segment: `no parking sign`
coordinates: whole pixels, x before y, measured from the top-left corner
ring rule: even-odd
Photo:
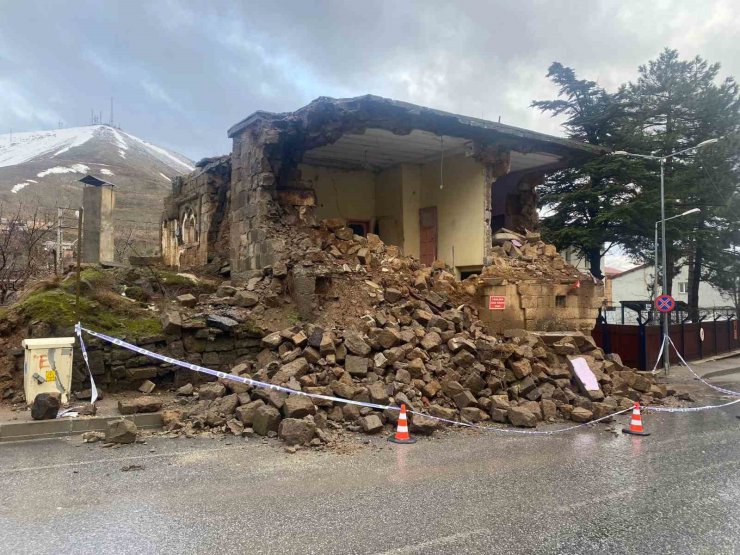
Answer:
[[[655,298],[655,306],[658,311],[662,313],[667,313],[673,311],[675,307],[675,300],[671,295],[663,294]]]

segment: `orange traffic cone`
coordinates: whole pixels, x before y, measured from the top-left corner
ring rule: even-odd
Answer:
[[[643,436],[648,436],[651,434],[644,431],[641,418],[640,407],[639,402],[635,402],[634,405],[629,428],[625,428],[621,431],[627,434]]]
[[[411,444],[416,443],[416,439],[410,437],[406,412],[406,408],[405,404],[401,404],[401,408],[398,420],[397,429],[396,433],[388,438],[388,441],[401,444]]]

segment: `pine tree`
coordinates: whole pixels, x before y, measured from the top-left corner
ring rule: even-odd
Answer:
[[[699,282],[709,276],[719,281],[716,260],[724,260],[730,235],[740,222],[740,207],[732,207],[740,180],[740,96],[737,83],[731,77],[719,82],[719,64],[710,64],[701,58],[682,61],[675,50],[666,49],[654,60],[639,68],[638,79],[620,87],[616,93],[609,93],[592,81],[578,79],[574,70],[556,62],[550,66],[548,76],[559,88],[559,99],[533,102],[533,106],[554,116],[566,115],[564,127],[570,138],[627,152],[661,155],[692,147],[708,139],[723,138],[717,144],[669,158],[665,166],[666,218],[697,207],[702,211],[698,214],[666,222],[668,280],[662,289],[671,293],[673,279],[683,264],[689,264],[689,302],[693,316],[697,317]],[[560,248],[576,247],[588,258],[593,275],[601,278],[600,259],[611,246],[618,245],[636,260],[653,261],[655,223],[661,219],[659,185],[660,164],[656,161],[620,157],[604,156],[577,168],[567,169],[550,176],[541,190],[541,204],[545,214],[542,224],[545,237]]]
[[[541,219],[545,238],[560,248],[576,247],[588,260],[591,273],[598,278],[603,278],[601,267],[602,256],[625,235],[635,236],[640,234],[630,231],[635,224],[635,212],[630,208],[639,194],[639,187],[635,185],[643,170],[642,166],[629,160],[601,156],[579,167],[565,169],[550,176],[541,188],[540,203],[547,215]],[[556,116],[565,115],[567,119],[563,125],[569,138],[600,146],[615,147],[620,146],[625,113],[623,103],[617,95],[610,94],[593,81],[578,79],[574,70],[555,61],[550,67],[547,75],[559,88],[559,99],[533,102],[532,106]]]
[[[720,250],[727,230],[737,224],[737,220],[727,208],[728,199],[732,197],[739,182],[737,144],[732,137],[740,131],[740,97],[736,82],[730,77],[718,84],[719,64],[710,64],[699,57],[686,61],[680,59],[677,51],[666,49],[653,61],[640,67],[638,81],[623,86],[617,94],[623,99],[626,113],[624,124],[626,150],[643,153],[666,154],[694,146],[708,139],[724,137],[719,144],[696,151],[691,151],[667,160],[665,169],[666,213],[667,218],[692,208],[701,208],[700,214],[667,222],[666,229],[668,279],[663,291],[671,292],[673,278],[685,263],[689,262],[689,305],[694,319],[698,316],[699,284],[707,256]],[[644,214],[654,222],[660,220],[659,197],[658,163],[644,162],[644,169],[653,175],[644,180]],[[636,237],[622,241],[635,258],[649,259],[653,245]]]

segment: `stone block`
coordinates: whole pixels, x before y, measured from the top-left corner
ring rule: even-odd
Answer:
[[[304,445],[309,443],[313,438],[316,433],[316,426],[314,422],[293,418],[286,418],[279,423],[278,432],[278,436],[289,445]]]
[[[281,419],[280,413],[277,408],[269,405],[264,405],[257,408],[254,414],[252,427],[257,435],[266,436],[268,432],[273,431],[277,433]]]
[[[136,441],[138,430],[136,424],[130,420],[124,420],[120,420],[109,422],[106,428],[105,437],[105,441],[111,443],[130,444]]]

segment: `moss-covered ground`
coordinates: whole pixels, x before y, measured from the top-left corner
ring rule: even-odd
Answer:
[[[62,287],[35,292],[26,297],[14,308],[20,316],[29,321],[39,321],[47,323],[55,330],[63,330],[71,328],[79,320],[83,325],[92,329],[130,338],[138,338],[161,333],[161,324],[155,314],[123,298],[116,298],[118,294],[85,294],[81,295],[78,313],[75,306],[75,295],[66,291]]]

